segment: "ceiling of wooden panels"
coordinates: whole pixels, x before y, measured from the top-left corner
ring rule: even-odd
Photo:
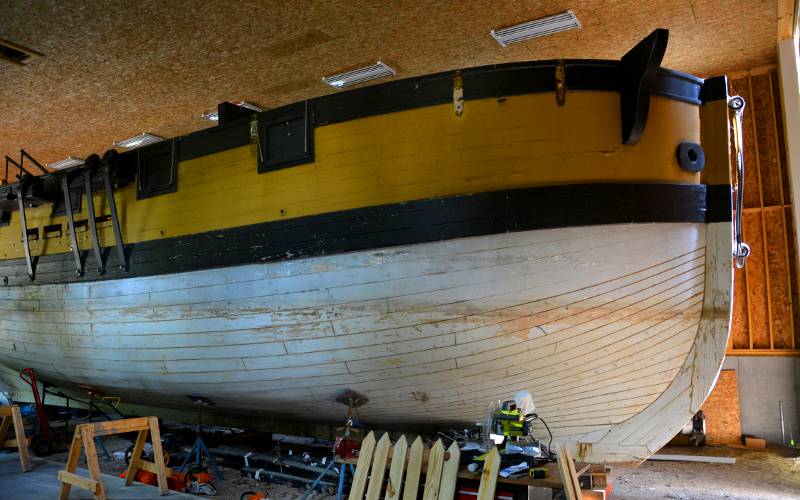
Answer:
[[[16,154],[22,146],[43,162],[104,151],[114,142],[145,130],[170,137],[210,126],[198,116],[225,100],[250,100],[267,108],[331,92],[320,80],[323,75],[383,60],[398,69],[398,78],[456,68],[512,61],[561,58],[618,58],[655,27],[669,27],[671,35],[665,66],[705,76],[775,62],[777,0],[458,0],[407,0],[275,1],[159,0],[0,0],[0,36],[44,53],[44,57],[31,59],[26,67],[0,62],[0,154]],[[563,11],[572,8],[584,26],[580,29],[501,48],[489,35],[488,30]]]

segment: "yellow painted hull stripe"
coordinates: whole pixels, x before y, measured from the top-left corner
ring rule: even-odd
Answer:
[[[589,91],[568,93],[565,106],[558,106],[551,92],[466,102],[462,116],[455,116],[452,105],[439,105],[358,119],[315,128],[315,162],[262,174],[257,173],[257,148],[255,143],[178,164],[178,192],[138,201],[134,183],[115,194],[125,243],[134,243],[278,220],[413,200],[535,186],[605,182],[699,183],[699,175],[681,170],[674,154],[679,142],[700,142],[699,106],[653,96],[647,126],[641,139],[634,147],[620,144],[619,93]],[[43,225],[66,224],[64,216],[52,217],[50,204],[27,210],[29,228],[39,227],[40,240],[30,242],[33,255],[69,252],[69,238],[64,230],[61,237],[42,238]],[[0,229],[0,259],[23,257],[18,214],[13,213],[11,225]],[[114,244],[110,224],[100,228],[99,235],[103,247]],[[92,245],[87,231],[78,234],[79,247],[86,251]],[[95,195],[98,214],[109,213],[104,195]],[[75,215],[78,220],[86,218],[84,202],[82,212]]]

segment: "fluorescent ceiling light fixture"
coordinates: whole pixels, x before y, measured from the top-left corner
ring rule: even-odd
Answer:
[[[50,163],[47,163],[46,166],[50,169],[57,170],[61,170],[84,164],[84,159],[70,156],[65,159]]]
[[[136,136],[123,140],[112,143],[116,147],[120,147],[126,149],[132,149],[156,143],[164,140],[164,138],[154,134],[144,132]]]
[[[329,85],[336,88],[342,88],[362,83],[368,81],[376,79],[395,75],[397,71],[379,60],[375,65],[369,66],[346,72],[330,76],[323,77],[322,80]]]
[[[259,106],[257,105],[247,101],[241,101],[237,103],[235,103],[235,104],[243,108],[251,110],[257,112],[261,112],[264,110]]]
[[[534,20],[523,23],[503,29],[490,31],[491,36],[503,47],[507,47],[510,44],[573,29],[576,29],[582,26],[571,9],[563,13]]]
[[[205,112],[201,114],[201,118],[210,121],[218,122],[219,120],[218,110],[214,109]],[[264,110],[259,106],[247,101],[241,101],[234,104],[240,107],[251,110],[257,112],[261,112]]]
[[[213,110],[211,111],[207,111],[201,114],[200,116],[204,119],[209,121],[218,122],[219,120],[218,110]]]

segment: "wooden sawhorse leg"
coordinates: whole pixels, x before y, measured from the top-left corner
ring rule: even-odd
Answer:
[[[31,470],[29,455],[28,440],[25,435],[24,429],[24,425],[19,407],[15,405],[13,406],[0,406],[0,415],[3,419],[0,423],[0,448],[9,447],[16,447],[19,453],[21,468],[23,472],[27,472]],[[13,422],[15,439],[10,440],[6,440],[7,431]]]

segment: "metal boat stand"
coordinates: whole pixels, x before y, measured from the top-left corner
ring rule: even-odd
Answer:
[[[196,439],[189,452],[177,471],[182,472],[189,464],[190,460],[194,457],[193,465],[202,468],[202,460],[204,456],[207,459],[218,479],[224,480],[224,476],[216,464],[212,455],[205,444],[202,438],[202,408],[215,405],[210,399],[200,396],[188,396],[198,408],[198,422],[195,427],[195,433]]]
[[[322,481],[327,474],[333,467],[335,463],[335,459],[336,455],[334,454],[330,461],[325,468],[311,484],[306,492],[300,500],[306,500],[313,494],[315,489]],[[343,476],[344,475],[340,474],[340,483],[344,482],[343,481]],[[344,468],[344,464],[342,464],[341,468]],[[338,488],[341,489],[341,486]]]
[[[92,388],[85,388],[86,392],[89,397],[88,416],[88,423],[91,424],[93,423],[93,409],[96,405],[96,401],[95,397],[99,395],[97,391]],[[104,456],[107,462],[112,462],[113,460],[109,452],[105,446],[102,440],[97,436],[93,438],[97,449],[98,447]]]
[[[344,492],[344,484],[345,480],[346,470],[349,466],[351,478],[355,478],[355,468],[353,464],[347,464],[342,462],[340,463],[339,476],[339,480],[337,492],[337,500],[343,500]]]

